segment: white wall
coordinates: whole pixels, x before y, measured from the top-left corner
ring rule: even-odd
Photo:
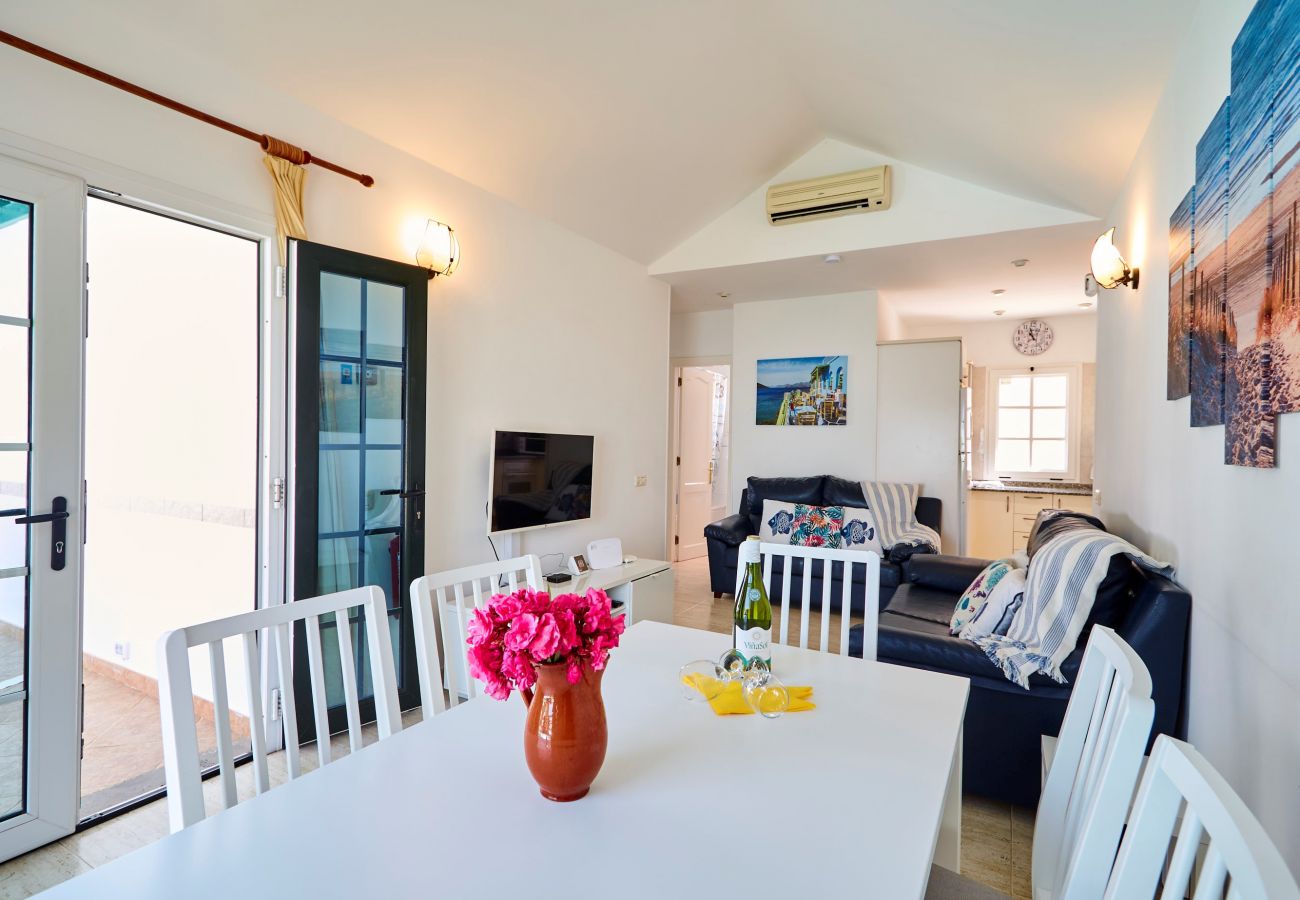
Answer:
[[[902,319],[902,337],[909,339],[948,337],[961,337],[965,361],[971,365],[992,368],[1095,362],[1096,356],[1097,316],[1090,313],[1070,316],[1043,317],[1054,332],[1053,346],[1037,357],[1027,357],[1019,353],[1012,344],[1012,334],[1024,319],[1007,317],[990,319],[986,321],[939,321]]]
[[[729,210],[649,266],[652,273],[661,274],[793,258],[1086,221],[1090,216],[1004,194],[833,139],[825,139]],[[894,193],[890,210],[809,221],[772,228],[766,214],[766,193],[768,185],[882,165],[890,165]]]
[[[728,356],[732,353],[733,323],[733,311],[728,309],[672,314],[670,332],[670,356],[675,359]]]
[[[1294,873],[1300,871],[1300,658],[1295,650],[1300,623],[1296,545],[1297,502],[1300,497],[1300,415],[1283,416],[1279,423],[1279,464],[1273,471],[1236,468],[1223,465],[1223,427],[1189,428],[1189,400],[1165,401],[1168,217],[1193,182],[1195,144],[1229,90],[1230,47],[1253,4],[1251,0],[1220,0],[1199,4],[1168,85],[1109,222],[1118,226],[1118,244],[1131,262],[1143,268],[1142,289],[1101,292],[1098,351],[1097,474],[1103,518],[1117,531],[1178,567],[1178,578],[1193,594],[1190,672],[1190,737],[1247,802],[1285,854]]]
[[[794,476],[831,474],[854,479],[874,478],[876,429],[876,292],[866,291],[826,296],[737,304],[733,309],[732,390],[734,415],[731,434],[731,509],[737,506],[748,476]],[[755,425],[756,361],[762,359],[817,355],[847,355],[848,424],[841,427],[784,427]]]
[[[312,240],[395,259],[411,260],[421,220],[433,216],[455,225],[465,258],[456,276],[431,284],[429,306],[428,567],[435,568],[490,560],[484,520],[489,436],[494,427],[583,432],[596,435],[597,468],[592,522],[528,534],[516,543],[524,551],[577,550],[595,536],[620,535],[629,553],[662,558],[665,534],[667,417],[668,290],[640,265],[260,85],[164,46],[103,46],[103,56],[86,61],[158,87],[179,99],[294,141],[331,160],[370,173],[377,179],[371,190],[313,166],[307,177],[306,219]],[[272,210],[270,184],[255,145],[21,54],[0,53],[0,82],[24,88],[0,93],[0,153],[9,145],[94,171],[94,183],[268,231]],[[633,488],[636,474],[650,476],[647,488]],[[158,84],[157,71],[170,72],[167,84]]]
[[[904,339],[906,335],[906,325],[898,311],[897,304],[893,303],[883,294],[878,294],[877,301],[877,334],[879,342],[895,341]]]

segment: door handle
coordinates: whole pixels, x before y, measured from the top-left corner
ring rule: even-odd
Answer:
[[[401,489],[388,489],[380,491],[380,494],[384,496],[398,496],[402,499],[407,499],[415,497],[424,496],[426,492],[424,489],[415,489],[410,491],[406,491]]]
[[[51,512],[24,516],[15,519],[13,524],[26,525],[48,523],[52,525],[51,557],[50,566],[53,571],[60,571],[65,568],[66,554],[66,538],[67,528],[66,521],[69,517],[66,497],[56,495],[51,502]]]
[[[414,500],[418,501],[425,496],[426,490],[418,486],[410,491],[399,489],[387,489],[380,492],[381,495],[396,496],[403,500]],[[417,502],[414,508],[414,517],[417,530],[422,523],[423,513],[422,503]]]

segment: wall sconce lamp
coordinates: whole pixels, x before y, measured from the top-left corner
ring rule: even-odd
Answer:
[[[1097,284],[1102,288],[1111,289],[1124,285],[1136,290],[1139,283],[1139,268],[1129,266],[1113,243],[1113,237],[1116,229],[1112,227],[1097,238],[1091,253],[1091,272]]]
[[[439,275],[450,276],[457,268],[461,259],[461,253],[454,229],[450,226],[429,218],[415,257],[417,265],[428,271],[430,280]]]

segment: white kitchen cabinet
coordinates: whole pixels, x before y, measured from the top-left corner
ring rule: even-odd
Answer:
[[[1027,549],[1028,539],[1037,516],[1043,510],[1059,509],[1089,512],[1091,507],[1091,497],[1086,494],[1078,495],[1028,491],[973,490],[968,495],[968,555],[978,558],[991,559],[1006,557],[1015,552]]]

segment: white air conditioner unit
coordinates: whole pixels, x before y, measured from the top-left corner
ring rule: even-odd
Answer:
[[[767,212],[771,225],[842,215],[850,213],[886,210],[891,206],[891,177],[889,165],[813,179],[770,186],[767,192]]]

